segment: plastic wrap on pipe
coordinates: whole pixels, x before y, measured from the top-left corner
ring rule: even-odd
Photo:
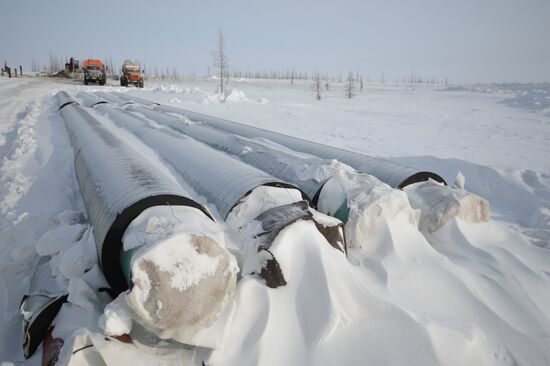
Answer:
[[[308,158],[301,159],[295,156],[291,156],[280,151],[273,151],[265,146],[250,140],[246,140],[239,136],[203,125],[197,124],[190,124],[175,117],[167,114],[136,105],[131,105],[126,110],[138,113],[154,121],[170,127],[187,135],[216,149],[239,157],[240,160],[250,165],[268,173],[274,177],[286,181],[295,185],[312,198],[316,196],[326,181],[326,179],[318,180],[312,177],[304,178],[299,175],[300,166],[307,163]],[[285,159],[278,159],[283,154],[285,155]],[[252,149],[245,149],[245,146],[252,146]]]
[[[250,138],[265,138],[296,151],[311,154],[326,159],[336,159],[352,167],[360,172],[371,174],[383,182],[395,188],[402,188],[408,185],[430,179],[446,184],[445,180],[436,173],[421,170],[400,164],[384,158],[372,157],[359,153],[353,152],[338,148],[285,135],[227,120],[164,105],[158,105],[153,108],[164,112],[181,114],[196,122],[204,122],[211,126],[231,133]]]
[[[147,120],[127,111],[115,108],[103,104],[96,106],[98,110],[108,115],[117,125],[130,131],[158,152],[165,161],[169,163],[180,176],[199,194],[207,198],[208,202],[216,206],[221,216],[225,219],[232,209],[255,188],[264,185],[285,188],[300,189],[276,178],[263,171],[248,165],[227,154],[216,150],[200,142],[168,129],[155,129],[150,126]],[[309,197],[302,191],[302,196],[309,201]]]
[[[123,141],[106,128],[82,107],[72,102],[60,110],[75,156],[74,164],[76,176],[89,220],[93,227],[95,240],[102,268],[107,280],[115,292],[124,291],[128,286],[120,265],[120,254],[122,246],[122,237],[127,227],[141,212],[150,207],[164,205],[183,205],[196,208],[211,218],[207,210],[201,205],[189,198],[183,188],[159,170],[136,150]],[[63,93],[58,93],[58,103],[67,102],[67,96]]]

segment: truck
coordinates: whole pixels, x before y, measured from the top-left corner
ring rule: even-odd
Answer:
[[[82,67],[84,74],[84,84],[87,85],[91,82],[95,82],[101,85],[106,85],[106,78],[105,65],[99,60],[92,59],[88,59],[83,61]]]
[[[144,86],[144,82],[142,74],[140,69],[139,64],[132,60],[125,60],[122,66],[122,74],[120,78],[120,86],[128,86],[130,83],[138,87],[143,88]]]

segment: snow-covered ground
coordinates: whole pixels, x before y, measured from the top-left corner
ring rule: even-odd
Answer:
[[[0,319],[0,361],[23,362],[20,299],[28,292],[33,269],[39,256],[51,256],[52,271],[61,285],[69,289],[69,302],[64,304],[55,323],[54,336],[65,339],[65,350],[69,349],[71,335],[81,334],[80,341],[94,344],[107,362],[137,360],[144,364],[191,360],[198,364],[313,364],[447,364],[532,365],[550,364],[550,90],[549,85],[446,88],[429,86],[369,85],[352,99],[345,99],[342,85],[332,84],[316,102],[311,83],[300,81],[291,87],[287,81],[232,80],[224,96],[217,95],[215,79],[163,84],[147,83],[145,90],[81,85],[73,82],[36,78],[0,80]],[[464,175],[466,189],[490,201],[491,222],[474,224],[455,218],[434,233],[421,233],[417,227],[417,216],[411,207],[392,200],[385,203],[385,216],[366,247],[349,250],[347,258],[329,246],[318,245],[324,239],[310,236],[312,222],[302,221],[281,232],[271,247],[289,284],[276,289],[269,288],[256,276],[245,275],[238,281],[231,320],[218,346],[212,353],[201,350],[156,350],[116,341],[106,342],[98,322],[107,298],[93,291],[102,285],[91,230],[73,171],[73,153],[53,96],[60,89],[76,96],[78,91],[122,91],[147,99],[371,155],[387,157],[418,168],[434,171],[452,183],[460,170]],[[115,132],[146,153],[167,174],[175,174],[172,168],[141,140],[93,110]],[[40,365],[41,349],[27,363]]]

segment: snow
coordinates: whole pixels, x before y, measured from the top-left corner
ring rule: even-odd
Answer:
[[[192,98],[199,104],[206,105],[225,103],[231,103],[252,102],[241,89],[233,88],[226,88],[223,94],[215,93],[211,93],[204,91],[198,87],[190,88],[184,88],[174,85],[162,84],[153,88],[154,92],[160,94],[173,95],[170,100],[171,103],[178,104],[182,102],[180,95],[182,95],[188,98]],[[259,98],[256,102],[261,104],[265,104],[269,103],[267,99],[263,98]]]
[[[67,248],[81,237],[86,227],[80,224],[76,224],[74,225],[64,225],[48,232],[41,237],[36,245],[36,250],[39,255],[43,256],[56,254],[62,250]]]
[[[463,174],[459,171],[456,177],[453,185],[457,188],[462,189],[464,189],[465,185],[465,178]]]
[[[0,79],[0,251],[0,361],[41,365],[41,349],[27,361],[22,358],[20,300],[28,292],[36,261],[43,257],[58,285],[70,295],[56,319],[53,336],[64,339],[59,364],[86,364],[86,359],[109,364],[173,364],[252,365],[309,364],[322,365],[405,364],[434,365],[444,364],[525,365],[550,364],[550,167],[547,156],[550,146],[550,119],[546,85],[469,87],[441,90],[428,86],[410,90],[404,86],[367,84],[366,92],[348,101],[335,84],[317,103],[308,83],[297,81],[293,87],[282,81],[231,80],[227,96],[215,94],[216,80],[196,80],[174,85],[146,83],[145,90],[90,86],[42,78]],[[225,309],[210,328],[169,335],[192,338],[214,350],[185,347],[175,341],[147,337],[125,295],[116,301],[99,289],[107,286],[99,268],[93,238],[72,169],[73,155],[52,95],[61,89],[75,95],[80,91],[123,91],[136,96],[360,152],[387,157],[418,168],[435,171],[454,184],[444,189],[432,182],[421,183],[399,191],[369,180],[345,180],[355,176],[340,166],[341,175],[327,187],[325,204],[331,213],[342,199],[341,183],[371,185],[349,197],[351,221],[356,220],[348,237],[348,257],[331,246],[310,221],[298,221],[282,230],[269,248],[284,274],[287,285],[272,289],[253,270],[243,270]],[[136,220],[124,239],[125,250],[139,250],[168,272],[176,272],[177,257],[193,257],[181,273],[165,283],[179,291],[209,276],[222,254],[246,244],[241,227],[275,204],[301,200],[298,191],[277,189],[274,200],[244,199],[225,223],[193,218],[186,213],[153,210]],[[155,148],[119,128],[116,133],[134,145],[178,184],[185,184],[156,154]],[[223,251],[207,258],[190,247],[190,234],[212,238]],[[153,320],[161,317],[168,304],[155,298],[146,312]],[[431,218],[425,204],[443,195],[444,210],[434,210]],[[133,343],[123,343],[112,336],[131,332]],[[256,189],[248,197],[272,195]],[[263,253],[256,256],[256,266],[268,258]],[[113,131],[117,128],[105,117],[102,121]],[[74,354],[73,350],[94,345]],[[164,249],[174,256],[160,255]]]
[[[129,334],[131,330],[132,326],[132,319],[128,311],[121,306],[118,302],[113,302],[108,304],[105,308],[103,313],[99,320],[99,325],[104,331],[106,335],[115,336],[119,336],[125,334]]]

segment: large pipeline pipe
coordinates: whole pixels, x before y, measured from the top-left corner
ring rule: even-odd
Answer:
[[[321,212],[335,217],[346,223],[349,213],[345,193],[341,201],[334,207],[324,211],[323,201],[318,207],[318,201],[321,196],[321,192],[328,180],[336,176],[339,181],[344,172],[325,163],[318,157],[296,153],[280,147],[276,148],[255,140],[246,138],[202,124],[190,123],[172,115],[148,108],[142,106],[140,98],[133,98],[133,100],[126,103],[126,110],[140,114],[153,121],[169,127],[185,134],[216,149],[238,157],[246,163],[264,171],[279,179],[290,182],[298,187],[312,198],[312,205],[317,209],[321,208]],[[106,93],[101,93],[102,99],[96,99],[91,95],[87,95],[85,99],[90,100],[90,104],[95,104],[95,100],[107,100],[120,104],[120,99],[116,96]],[[360,180],[365,184],[364,191],[369,191],[375,186],[384,185],[375,178],[367,179]],[[304,167],[317,166],[315,171],[304,172]],[[357,183],[359,179],[353,176],[353,180]],[[334,203],[334,197],[330,197],[330,201]],[[134,99],[141,103],[135,104]],[[351,188],[342,186],[342,189]]]
[[[196,335],[202,330],[211,326],[218,318],[235,290],[237,268],[234,260],[215,235],[206,232],[216,232],[213,220],[207,209],[192,199],[182,187],[163,173],[131,146],[126,143],[82,107],[74,102],[68,103],[69,96],[63,92],[58,94],[58,104],[75,156],[74,164],[76,176],[89,220],[92,226],[103,272],[113,291],[119,293],[131,287],[131,291],[119,297],[115,301],[123,301],[132,308],[138,321],[148,329],[155,330],[160,337],[176,339],[181,342],[202,346],[210,346],[210,341]],[[123,237],[128,229],[136,236],[138,231],[147,236],[148,227],[140,229],[139,225],[159,222],[158,217],[172,218],[181,224],[180,217],[193,225],[184,223],[180,231],[166,229],[160,237],[153,235],[130,248],[123,248]],[[201,266],[205,260],[214,263],[213,271],[202,275]],[[184,280],[191,271],[190,283],[184,282],[177,286],[173,286],[174,279]],[[198,270],[201,274],[201,282],[193,282]],[[132,273],[125,275],[124,266],[129,266]],[[196,257],[202,257],[200,264],[193,262]],[[164,207],[170,206],[168,213]]]
[[[189,194],[179,185],[167,177],[131,147],[114,135],[78,104],[65,92],[59,92],[57,98],[60,112],[65,124],[75,156],[74,164],[76,176],[90,222],[94,230],[94,237],[103,271],[108,282],[117,293],[129,288],[120,264],[120,256],[122,244],[122,237],[129,224],[142,212],[150,207],[164,205],[180,205],[193,207],[210,218],[212,217],[206,208],[189,198]]]
[[[445,180],[436,173],[423,171],[382,158],[372,157],[359,153],[353,152],[338,148],[293,137],[235,122],[198,113],[169,106],[162,105],[117,92],[116,94],[119,98],[129,101],[143,102],[157,110],[164,112],[181,114],[193,121],[206,123],[211,126],[231,133],[250,138],[265,138],[299,152],[308,153],[326,159],[336,159],[348,165],[361,172],[371,174],[383,182],[395,188],[403,188],[411,184],[432,179],[441,183],[446,184]]]
[[[105,104],[100,104],[95,108],[99,111],[110,116],[116,124],[130,131],[147,144],[153,147],[198,194],[206,197],[208,202],[214,204],[224,220],[232,209],[253,190],[260,186],[269,186],[290,189],[300,189],[293,185],[276,178],[261,170],[248,165],[228,155],[213,149],[202,143],[168,129],[152,129],[148,121],[122,109],[112,108]],[[300,191],[303,199],[309,201],[310,199],[306,193]]]
[[[106,104],[98,104],[95,109],[109,116],[117,125],[130,131],[147,144],[153,147],[197,193],[206,197],[208,201],[216,206],[220,214],[234,230],[240,230],[251,223],[253,232],[243,229],[257,239],[257,247],[244,246],[239,248],[239,252],[243,253],[243,259],[249,258],[249,250],[267,250],[280,230],[298,220],[313,220],[317,228],[332,246],[345,253],[346,249],[342,225],[340,221],[323,217],[308,207],[309,197],[297,187],[276,178],[233,157],[186,136],[166,128],[152,128],[148,120],[126,110],[111,107]],[[268,286],[277,287],[286,283],[281,272],[277,270],[276,259],[266,261],[271,270],[262,270],[260,275],[265,279]]]
[[[411,184],[422,178],[422,174],[409,176],[397,186],[401,188],[407,187],[406,192],[412,207],[420,210],[421,214],[419,225],[419,229],[424,232],[432,232],[443,226],[452,217],[458,216],[467,221],[476,223],[488,220],[490,215],[489,203],[482,198],[462,189],[426,181],[420,186]],[[365,234],[370,232],[369,225],[357,230],[365,220],[359,218],[364,215],[369,215],[370,207],[378,201],[377,197],[392,195],[395,199],[399,200],[398,195],[393,195],[382,187],[370,182],[362,182],[360,189],[364,191],[369,191],[368,187],[376,187],[376,194],[371,196],[370,201],[359,199],[360,205],[352,209],[355,219],[351,217],[346,226],[349,242],[353,246],[363,245],[368,239]],[[157,106],[153,103],[147,102],[148,108],[139,107],[135,102],[141,102],[141,98],[135,98],[126,109],[138,111],[152,119],[200,139],[199,135],[195,135],[195,130],[207,131],[206,127],[181,120],[166,112],[164,118],[150,108],[160,109],[177,113],[182,110],[170,107]],[[269,136],[264,136],[284,145],[284,142],[271,136],[281,136],[255,128],[213,118],[209,121],[216,124],[216,128],[221,123],[227,123],[234,133],[238,128],[250,133],[246,136],[257,136],[254,131],[265,132]],[[231,139],[222,138],[211,132],[203,134],[205,138],[213,142],[212,146],[220,145],[216,148],[228,149],[227,145],[232,143]],[[344,206],[330,207],[329,211],[323,208],[320,203],[319,208],[322,212],[330,214],[346,222],[348,210],[343,210]],[[322,192],[331,192],[331,198],[327,201],[338,202],[333,200],[335,190],[324,186]],[[346,191],[361,194],[356,185]],[[351,159],[361,159],[357,154],[343,151],[344,154],[351,154]],[[254,141],[246,140],[247,145],[257,146],[261,145]],[[129,97],[118,92],[116,99],[120,100]],[[432,178],[441,183],[446,183],[429,174],[423,179]],[[330,179],[326,185],[334,185],[335,179]],[[320,145],[304,141],[305,145],[321,146]],[[300,140],[282,136],[295,142]],[[342,150],[326,147],[332,151],[336,150],[342,152]],[[271,164],[277,165],[276,159],[273,159]],[[348,204],[355,199],[348,197]],[[249,153],[253,160],[254,153]],[[399,168],[394,163],[393,168]],[[316,202],[315,195],[313,201]],[[353,181],[357,182],[354,177]],[[333,210],[338,207],[337,211]]]
[[[116,96],[125,101],[128,103],[137,103],[152,107],[161,105],[159,103],[138,97],[137,97],[123,93],[117,92],[115,92]],[[103,97],[104,98],[108,98],[108,93],[103,92],[99,92],[95,94],[97,94]]]
[[[237,156],[241,160],[278,178],[291,183],[298,187],[312,198],[312,205],[321,212],[336,217],[346,224],[349,216],[348,200],[354,200],[354,194],[370,192],[374,187],[390,190],[391,188],[368,174],[354,173],[342,166],[338,167],[314,156],[294,152],[279,146],[275,146],[229,133],[203,124],[189,123],[169,114],[143,107],[138,104],[127,105],[126,110],[140,114],[153,121],[160,123],[185,134],[218,150]],[[334,197],[334,191],[343,193],[338,198]],[[326,183],[334,178],[330,185]],[[324,191],[333,191],[324,195]]]
[[[86,107],[91,108],[98,104],[100,104],[109,103],[107,99],[101,98],[96,95],[91,94],[86,92],[79,92],[76,96],[82,100],[82,105]]]
[[[314,200],[318,197],[321,189],[330,176],[325,176],[318,178],[300,175],[299,168],[320,158],[313,157],[306,157],[300,158],[295,154],[291,154],[281,150],[275,151],[260,143],[220,130],[202,124],[188,123],[168,114],[143,107],[137,104],[127,106],[126,111],[136,112],[151,120],[170,127],[192,138],[208,145],[216,149],[238,157],[244,162],[263,171],[281,180],[290,182],[298,187]],[[317,202],[312,202],[315,207]]]

